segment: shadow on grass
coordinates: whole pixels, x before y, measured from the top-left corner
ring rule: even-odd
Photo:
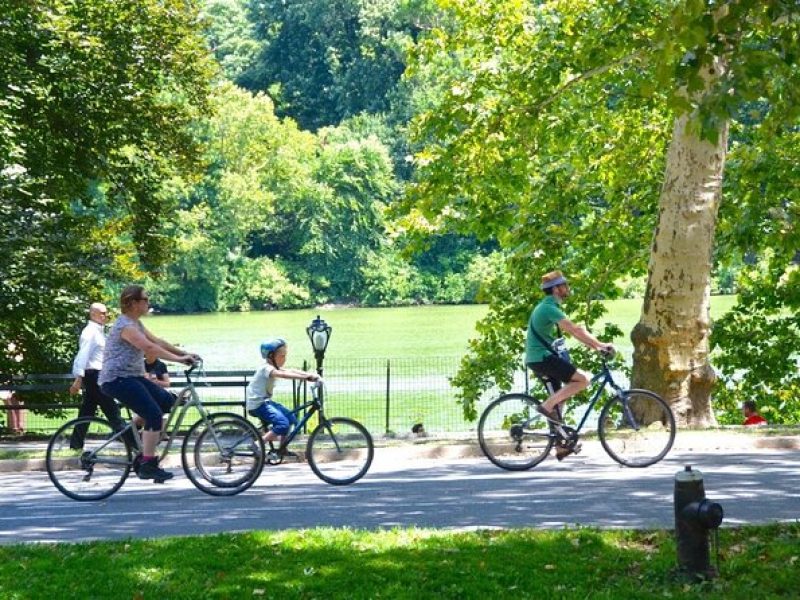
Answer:
[[[675,576],[675,549],[671,531],[601,531],[592,529],[483,531],[454,533],[416,529],[400,529],[372,532],[344,529],[325,529],[216,535],[212,536],[79,544],[7,546],[0,548],[0,598],[349,598],[529,598],[542,595],[547,598],[645,598],[649,597],[696,598],[699,593],[710,598],[788,597],[796,592],[800,524],[726,530],[722,532],[723,556],[720,579],[702,584],[689,584]]]

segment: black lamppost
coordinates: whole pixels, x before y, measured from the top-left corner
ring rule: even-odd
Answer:
[[[318,315],[307,328],[307,333],[313,348],[316,361],[316,369],[319,376],[321,377],[323,373],[323,363],[325,352],[331,336],[332,328]]]

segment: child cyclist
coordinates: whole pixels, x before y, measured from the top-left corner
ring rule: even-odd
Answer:
[[[250,415],[258,417],[262,422],[271,424],[272,428],[264,435],[264,441],[269,443],[272,448],[272,442],[278,440],[279,447],[289,432],[291,426],[297,423],[297,417],[286,407],[272,399],[273,390],[276,379],[287,379],[313,381],[319,380],[319,375],[301,370],[283,368],[286,362],[288,349],[285,340],[278,338],[271,338],[261,344],[260,349],[262,357],[267,361],[256,370],[247,388],[246,407]],[[282,456],[293,456],[294,454],[283,449]]]

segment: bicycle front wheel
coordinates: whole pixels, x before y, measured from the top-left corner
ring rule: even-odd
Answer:
[[[333,485],[345,485],[353,483],[363,477],[371,465],[374,455],[374,444],[371,436],[364,426],[354,420],[346,418],[331,418],[323,421],[312,433],[307,443],[307,459],[312,470],[321,480]]]
[[[210,414],[206,420],[201,420],[194,424],[185,437],[182,447],[182,465],[187,476],[198,489],[210,495],[219,496],[231,496],[242,492],[251,487],[262,472],[264,461],[264,444],[257,430],[250,422],[239,416],[232,413]]]
[[[525,394],[514,393],[501,396],[490,404],[484,411],[479,421],[478,432],[480,447],[489,460],[496,465],[507,470],[518,471],[530,469],[545,459],[554,444],[554,440],[549,423],[535,408],[541,403],[534,398]]]
[[[55,433],[49,442],[46,453],[46,468],[49,478],[58,490],[71,499],[79,501],[96,501],[109,497],[121,487],[130,472],[132,463],[132,451],[123,438],[117,434],[108,421],[93,417],[82,417],[68,422]]]
[[[604,449],[616,462],[631,467],[646,467],[658,462],[666,456],[673,444],[676,431],[675,419],[669,406],[659,395],[646,390],[634,389],[623,392],[609,401],[602,410],[599,419],[598,435]]]

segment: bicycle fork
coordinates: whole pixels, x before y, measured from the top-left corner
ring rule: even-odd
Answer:
[[[638,431],[640,428],[636,419],[631,409],[630,404],[627,398],[621,395],[620,394],[619,398],[622,405],[622,411],[623,417],[625,421],[634,431]]]

